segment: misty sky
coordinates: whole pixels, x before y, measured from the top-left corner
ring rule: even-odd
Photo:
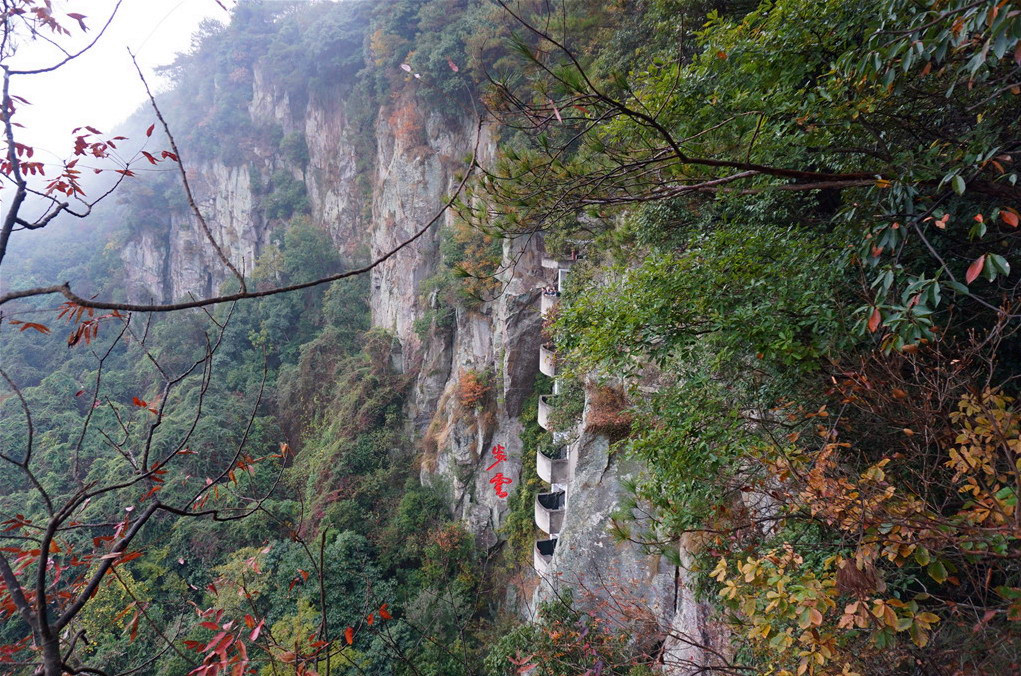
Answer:
[[[228,14],[213,0],[123,0],[121,7],[109,28],[94,48],[77,60],[53,73],[12,78],[11,92],[28,100],[33,105],[20,109],[17,119],[26,128],[18,130],[19,138],[36,147],[37,158],[47,163],[69,156],[72,143],[70,132],[75,127],[88,124],[110,133],[116,132],[116,124],[131,114],[145,99],[145,93],[127,54],[127,47],[135,52],[149,79],[154,67],[171,62],[176,53],[189,50],[191,37],[203,19],[227,20]],[[82,47],[102,28],[115,4],[115,0],[54,0],[55,13],[75,12],[86,15],[85,21],[89,31],[77,44]],[[40,67],[54,63],[59,53],[43,42],[26,42],[20,44],[12,64],[16,68]],[[225,7],[232,7],[236,0],[220,0]],[[80,32],[73,20],[67,19],[68,26]],[[156,84],[159,79],[152,75],[151,84]]]

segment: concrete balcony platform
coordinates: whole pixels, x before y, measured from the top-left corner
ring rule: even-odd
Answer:
[[[546,430],[549,430],[549,419],[553,409],[552,402],[556,395],[543,395],[539,397],[537,421],[540,427]]]
[[[558,450],[557,457],[552,458],[539,451],[536,452],[536,465],[537,473],[542,480],[550,484],[566,484],[569,478],[568,473],[569,460],[562,450]]]
[[[539,355],[539,368],[540,372],[548,376],[553,377],[556,375],[556,354],[554,350],[545,346],[540,346]]]
[[[537,494],[534,502],[534,516],[536,524],[543,532],[552,535],[557,535],[561,531],[565,514],[566,495],[564,491],[557,491]]]
[[[559,291],[555,291],[543,290],[540,303],[540,313],[543,318],[546,318],[553,309],[559,304],[560,296]]]
[[[578,258],[559,258],[551,256],[543,256],[541,263],[543,268],[555,270],[562,269],[569,269],[574,263],[578,262]]]
[[[557,542],[557,538],[537,541],[534,549],[533,558],[533,565],[536,571],[540,576],[544,577],[549,574],[550,564]]]

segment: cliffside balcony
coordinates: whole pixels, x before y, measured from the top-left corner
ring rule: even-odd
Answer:
[[[549,574],[550,564],[557,542],[557,538],[537,541],[534,549],[533,560],[533,565],[536,571],[540,576],[544,577]]]
[[[546,318],[551,311],[556,307],[559,302],[560,296],[560,292],[552,287],[544,287],[542,291],[540,306],[541,317]]]
[[[536,524],[542,531],[552,535],[557,535],[561,530],[565,513],[565,491],[560,491],[536,494],[534,504],[534,516]]]
[[[562,269],[569,269],[580,257],[577,253],[572,256],[558,257],[547,255],[543,256],[541,263],[543,268],[555,270]]]
[[[556,451],[553,458],[537,450],[536,461],[536,465],[537,473],[542,480],[550,484],[565,484],[569,481],[568,470],[568,459],[562,447]]]
[[[553,378],[556,374],[555,353],[552,346],[541,345],[539,352],[539,368],[540,372]]]
[[[552,401],[555,395],[543,395],[539,397],[537,421],[541,428],[548,430],[549,428],[549,420],[553,409],[552,405]]]
[[[557,283],[557,290],[559,293],[563,293],[567,276],[570,271],[568,269],[562,268],[558,270]]]

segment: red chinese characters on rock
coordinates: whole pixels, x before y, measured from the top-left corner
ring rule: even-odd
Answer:
[[[507,460],[505,448],[503,445],[497,444],[492,448],[492,454],[496,459],[490,466],[486,468],[487,473],[499,464]]]
[[[508,497],[509,493],[504,488],[504,486],[512,484],[513,480],[505,476],[502,472],[497,472],[489,481],[494,487],[494,491],[499,498],[504,499]],[[487,473],[501,463],[507,460],[506,448],[500,444],[495,444],[492,449],[492,454],[495,459],[493,463],[486,469]]]
[[[512,479],[505,477],[502,472],[496,474],[490,479],[490,483],[494,485],[494,489],[498,497],[502,499],[508,497],[509,493],[503,489],[503,485],[508,485],[512,483]]]

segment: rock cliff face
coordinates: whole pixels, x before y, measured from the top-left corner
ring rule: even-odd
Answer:
[[[644,554],[634,545],[615,542],[609,530],[611,520],[626,494],[625,482],[641,468],[622,460],[610,452],[610,444],[605,436],[583,430],[578,439],[568,446],[569,463],[572,468],[571,477],[564,486],[567,496],[563,526],[547,572],[535,593],[535,602],[551,599],[567,585],[575,590],[575,598],[583,603],[591,603],[611,595],[625,606],[639,608],[648,613],[650,618],[672,617],[675,600],[676,568],[661,556]]]
[[[156,225],[156,231],[146,230],[128,241],[122,250],[128,295],[134,299],[168,301],[193,293],[207,297],[231,273],[221,263],[194,215],[187,208],[176,208],[167,213],[164,221]],[[250,271],[257,254],[267,242],[265,222],[257,208],[257,199],[253,193],[249,169],[245,166],[229,166],[217,160],[198,164],[189,174],[196,201],[221,249],[236,266]]]
[[[522,403],[533,391],[538,368],[541,320],[539,313],[540,287],[554,282],[555,271],[542,268],[542,241],[536,238],[504,243],[500,297],[472,311],[458,309],[453,321],[443,326],[421,326],[435,299],[421,294],[420,283],[435,273],[440,260],[440,232],[453,218],[448,212],[424,235],[371,272],[372,324],[390,330],[400,346],[400,367],[415,376],[407,406],[408,432],[423,445],[422,481],[447,486],[452,510],[486,546],[496,546],[508,507],[490,481],[497,471],[519,484],[523,455],[536,452],[520,443]],[[285,166],[273,151],[257,151],[236,167],[215,160],[190,167],[193,184],[215,238],[235,264],[249,271],[258,253],[268,244],[273,224],[265,216],[255,182],[283,169],[305,184],[311,222],[326,230],[349,260],[379,257],[407,239],[436,215],[446,196],[455,189],[478,132],[475,121],[465,117],[452,119],[418,100],[410,90],[396,94],[378,111],[371,145],[363,142],[344,99],[313,98],[298,107],[256,75],[255,93],[248,109],[253,120],[278,124],[284,133],[303,132],[309,152],[306,167]],[[598,594],[625,591],[650,612],[659,626],[689,634],[703,616],[689,593],[680,591],[678,571],[665,560],[614,542],[608,532],[611,515],[623,495],[625,478],[640,470],[611,455],[606,437],[583,432],[572,448],[574,472],[567,489],[569,503],[558,546],[545,581],[539,582],[528,610],[566,584]],[[227,276],[190,212],[178,208],[159,229],[137,234],[123,247],[129,293],[137,299],[171,299],[214,291]],[[463,380],[485,374],[488,388],[482,402],[465,402]],[[483,163],[494,154],[493,131],[482,127],[479,148]],[[490,471],[495,444],[503,445],[508,458]],[[376,149],[373,157],[363,155],[367,145]]]

